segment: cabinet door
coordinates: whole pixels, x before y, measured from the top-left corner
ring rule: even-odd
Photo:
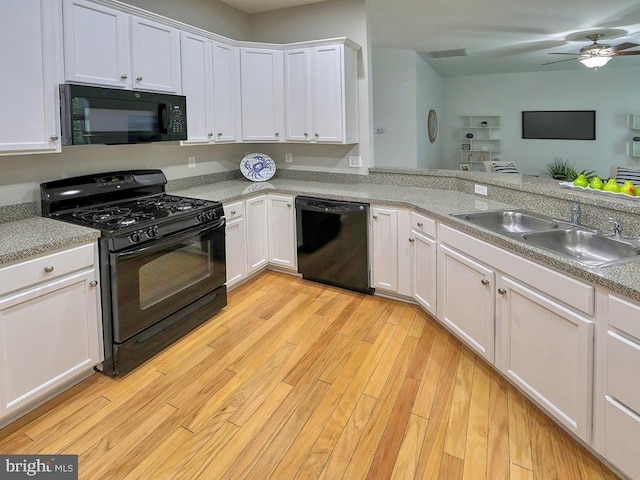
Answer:
[[[273,264],[295,270],[297,270],[296,229],[296,221],[294,203],[294,198],[289,196],[282,196],[268,195],[269,239],[269,262]]]
[[[283,64],[282,51],[262,49],[241,48],[241,87],[242,133],[243,139],[247,141],[279,141],[283,125],[284,109]]]
[[[245,222],[243,218],[239,218],[227,223],[226,228],[226,259],[227,287],[231,287],[243,280],[247,274],[247,256],[245,230]]]
[[[238,48],[221,43],[213,42],[212,47],[213,79],[213,140],[217,142],[232,142],[238,140],[240,111],[239,82],[239,71],[240,61]]]
[[[61,79],[59,67],[62,55],[59,26],[61,11],[60,2],[45,0],[8,0],[3,3],[3,14],[0,18],[0,55],[3,72],[1,85],[4,92],[0,120],[0,154],[33,153],[46,153],[59,152],[61,148],[58,103],[58,85]]]
[[[344,132],[345,124],[344,111],[345,101],[344,94],[343,45],[335,45],[331,46],[317,47],[311,49],[312,58],[311,65],[313,104],[312,110],[313,114],[313,137],[315,141],[339,143],[344,141]]]
[[[436,264],[437,260],[436,253],[436,241],[420,233],[413,231],[413,267],[412,272],[413,282],[413,295],[417,302],[431,313],[436,316]]]
[[[438,252],[439,300],[439,318],[472,348],[492,364],[494,360],[495,288],[495,272],[485,265],[444,245],[440,245]]]
[[[206,143],[212,140],[213,133],[211,128],[213,107],[212,94],[211,51],[211,41],[201,36],[181,31],[181,49],[182,81],[183,93],[186,97],[187,109],[188,140],[184,143]]]
[[[163,92],[180,93],[181,89],[180,80],[180,35],[177,29],[145,19],[133,16],[131,22],[132,78],[131,83],[133,88],[137,89]]]
[[[373,247],[373,274],[374,288],[380,288],[385,290],[398,291],[398,210],[378,207],[371,208],[372,225]]]
[[[586,442],[590,442],[591,428],[593,337],[593,326],[591,322],[552,300],[509,278],[501,277],[498,302],[500,325],[500,353],[497,365],[505,375],[540,402],[545,409]]]
[[[302,49],[288,50],[284,52],[285,80],[285,103],[286,139],[292,141],[308,141],[313,139],[311,133],[311,109],[310,60],[310,49]]]
[[[55,388],[90,369],[102,360],[101,338],[102,332],[98,322],[98,289],[90,283],[96,279],[96,271],[91,269],[0,299],[0,393],[0,418],[31,404]]]
[[[131,86],[131,79],[128,30],[128,23],[129,16],[122,12],[83,0],[64,0],[64,51],[65,77],[67,81],[74,82],[125,88]]]
[[[268,259],[267,216],[268,213],[266,195],[245,200],[246,243],[247,259],[247,272],[250,274],[266,266]]]

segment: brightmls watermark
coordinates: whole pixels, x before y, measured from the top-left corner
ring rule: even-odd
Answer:
[[[23,480],[34,479],[39,480],[43,479],[50,480],[78,480],[78,455],[0,455],[0,480]]]

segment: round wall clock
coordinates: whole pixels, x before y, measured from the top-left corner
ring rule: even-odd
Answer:
[[[437,117],[435,109],[431,109],[428,114],[428,134],[430,142],[433,143],[435,142],[437,134]]]

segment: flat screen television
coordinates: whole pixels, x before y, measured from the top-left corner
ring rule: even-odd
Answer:
[[[596,140],[596,112],[593,110],[583,110],[579,111],[522,111],[522,139],[556,139],[579,140]]]

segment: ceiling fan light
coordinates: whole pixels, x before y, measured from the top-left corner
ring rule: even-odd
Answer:
[[[605,65],[610,61],[612,57],[608,56],[590,56],[579,60],[582,64],[589,68],[596,68],[601,67]]]

